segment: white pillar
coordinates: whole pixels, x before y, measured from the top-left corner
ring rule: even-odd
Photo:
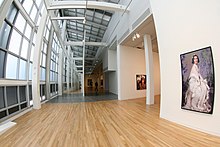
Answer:
[[[145,51],[146,73],[147,86],[146,93],[146,104],[154,104],[154,85],[153,68],[153,58],[152,47],[151,36],[146,34],[145,36],[144,34],[144,45]]]
[[[70,79],[70,70],[71,60],[69,60],[70,62],[67,61],[67,91],[71,90],[70,89],[69,83],[71,82]],[[67,58],[70,58],[70,51],[71,49],[69,45],[68,48],[68,53]]]
[[[73,57],[72,59],[73,55],[73,52],[71,51],[70,55],[70,59],[71,65],[70,63],[71,76],[71,90],[73,90],[73,85],[74,79],[73,81],[74,76],[73,73],[74,75],[73,68]]]
[[[85,84],[84,80],[85,68],[85,43],[86,31],[84,31],[84,35],[83,46],[83,67],[82,80],[82,88],[81,86],[82,90],[83,96],[85,96],[85,88],[84,84]]]
[[[73,86],[74,84],[73,90],[77,90],[76,85],[76,77],[75,64],[75,60],[73,60]]]
[[[39,109],[41,108],[40,95],[40,58],[42,43],[43,36],[45,25],[46,25],[47,15],[43,15],[41,19],[40,23],[36,37],[36,42],[34,52],[33,62],[32,75],[32,84],[33,102],[33,108],[35,109]],[[43,14],[47,14],[46,10],[45,8]]]
[[[47,59],[46,65],[47,63],[46,68],[46,97],[49,101],[50,97],[50,73],[51,57],[52,45],[53,39],[54,29],[51,25],[51,28],[49,38],[47,49],[47,57],[46,61]]]
[[[63,52],[61,48],[59,49],[59,53],[58,68],[58,95],[62,95],[63,87],[62,83],[63,85]]]

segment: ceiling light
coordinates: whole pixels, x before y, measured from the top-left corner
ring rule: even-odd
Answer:
[[[140,34],[136,33],[136,37],[139,38],[140,38]]]
[[[132,42],[133,41],[138,38],[140,38],[140,34],[139,33],[135,33],[132,38]]]

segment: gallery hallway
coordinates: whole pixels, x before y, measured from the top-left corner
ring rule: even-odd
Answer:
[[[151,106],[146,106],[144,97],[140,99],[137,99],[121,101],[115,100],[94,102],[63,104],[47,103],[42,105],[42,109],[38,110],[34,110],[20,117],[15,121],[17,124],[6,132],[0,137],[0,147],[7,147],[61,147],[102,146],[114,147],[119,146],[143,146],[147,147],[152,146],[175,146],[173,147],[196,146],[220,146],[220,138],[186,128],[163,119],[159,118],[159,103]]]

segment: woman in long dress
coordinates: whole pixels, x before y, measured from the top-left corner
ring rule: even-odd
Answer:
[[[205,112],[209,112],[211,111],[211,107],[208,102],[209,96],[209,87],[206,80],[204,80],[199,71],[198,62],[199,64],[199,58],[197,55],[193,55],[192,61],[193,65],[188,79],[189,83],[188,84],[189,86],[186,92],[185,100],[186,104],[185,104],[184,108],[193,110]]]

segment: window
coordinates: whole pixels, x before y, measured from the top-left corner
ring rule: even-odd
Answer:
[[[23,60],[20,60],[20,64],[19,73],[19,79],[24,80],[26,79],[26,64],[27,62]]]
[[[16,19],[15,26],[19,31],[23,33],[26,22],[26,21],[22,15],[20,14],[22,13],[19,13]]]
[[[0,47],[4,48],[5,50],[7,45],[7,44],[10,31],[11,31],[11,26],[10,26],[5,22],[4,21],[1,29],[0,32],[0,39],[1,37],[0,42]]]
[[[29,14],[32,6],[33,2],[32,0],[25,0],[23,4],[23,6],[27,13]]]
[[[31,12],[30,16],[33,21],[35,21],[35,18],[37,13],[37,9],[35,5],[34,5]],[[27,1],[28,0],[26,0],[26,1]]]
[[[4,78],[4,70],[5,58],[5,54],[6,54],[4,50],[3,52],[0,48],[0,78]]]
[[[20,34],[15,30],[13,30],[11,40],[10,38],[9,51],[10,51],[18,55],[19,55],[19,50],[21,42],[21,38],[22,38]]]
[[[16,79],[17,71],[17,64],[18,58],[14,56],[13,56],[10,54],[8,54],[6,65],[6,78],[12,79]]]
[[[29,43],[24,37],[23,40],[21,51],[21,55],[20,56],[26,59],[27,59],[27,55],[29,44]]]
[[[13,3],[10,7],[6,18],[7,18],[7,20],[11,22],[12,23],[13,23],[18,10]]]
[[[41,80],[44,81],[46,80],[46,69],[41,67]]]
[[[19,88],[20,102],[25,102],[26,100],[26,86],[20,86]]]
[[[4,87],[0,87],[0,109],[4,108],[5,107],[4,96]]]
[[[30,39],[31,32],[32,30],[31,26],[27,23],[27,24],[25,32],[25,36],[29,39]]]
[[[11,106],[18,103],[17,94],[17,87],[15,86],[9,86],[11,87],[7,87],[6,90],[7,102],[8,106]]]

